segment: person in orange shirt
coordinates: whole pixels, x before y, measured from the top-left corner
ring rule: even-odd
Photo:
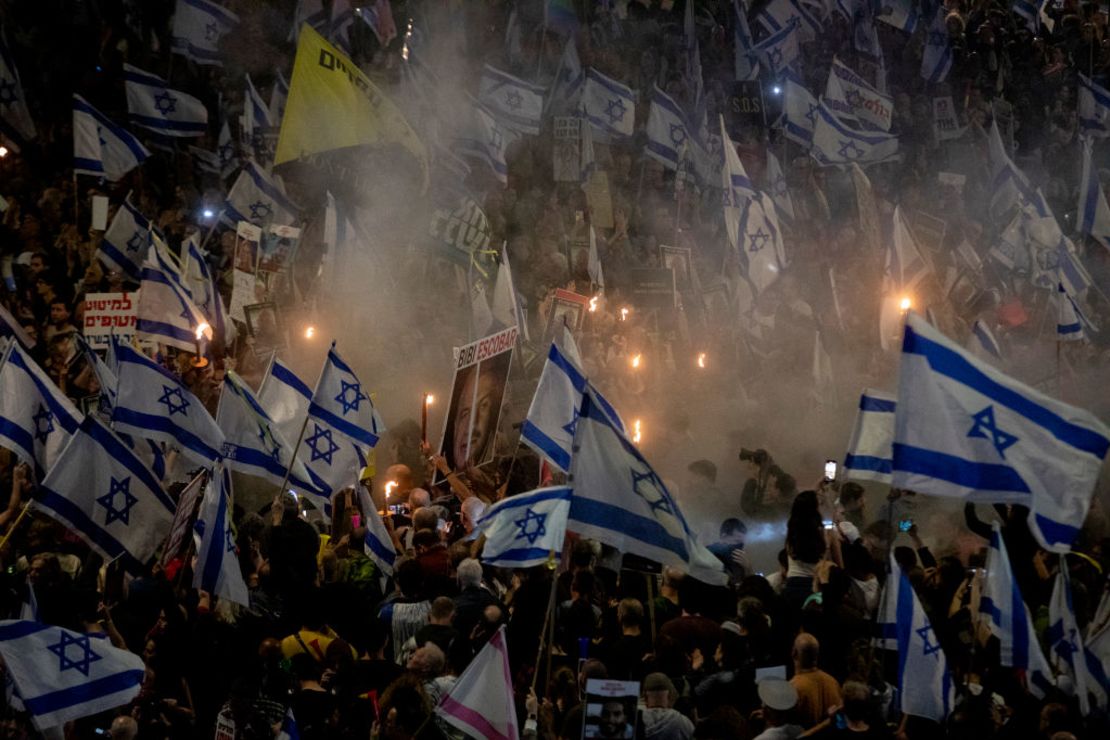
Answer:
[[[819,648],[818,640],[810,633],[801,633],[795,639],[792,651],[792,656],[794,663],[794,675],[791,682],[798,694],[796,713],[799,722],[806,728],[812,727],[826,718],[830,709],[840,706],[842,702],[839,683],[831,675],[818,668]]]

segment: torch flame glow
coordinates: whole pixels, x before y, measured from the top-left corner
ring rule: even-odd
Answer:
[[[196,340],[199,341],[204,338],[206,333],[210,332],[211,328],[209,324],[205,322],[198,325],[195,332]]]
[[[626,321],[631,310],[626,307],[622,307],[620,310],[621,317],[621,321]]]
[[[395,481],[388,481],[385,485],[384,490],[386,498],[390,496],[392,492],[399,484]]]
[[[304,333],[304,337],[307,339],[313,339],[316,333],[316,326],[310,325],[305,328]]]
[[[912,299],[908,296],[903,296],[899,303],[900,310],[903,312],[907,312],[912,306]]]
[[[706,362],[707,354],[704,352],[702,352],[697,354],[697,366],[703,370],[706,366]]]
[[[598,297],[594,296],[589,299],[589,306],[588,308],[589,312],[594,312],[597,310],[598,302]]]
[[[631,364],[632,368],[637,369],[641,366],[642,354],[635,354],[631,360]]]
[[[635,419],[633,423],[633,431],[632,440],[634,443],[638,443],[642,440],[641,427],[641,419]]]
[[[429,406],[433,404],[435,400],[434,394],[427,393],[429,394],[425,394],[425,406]]]

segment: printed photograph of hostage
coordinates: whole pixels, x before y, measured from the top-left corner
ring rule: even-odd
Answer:
[[[507,351],[472,365],[457,370],[453,386],[446,426],[440,453],[445,457],[450,470],[457,471],[478,467],[493,459],[499,419],[512,357],[511,351]]]
[[[589,679],[587,683],[583,734],[583,738],[613,738],[630,739],[636,736],[635,730],[640,683],[636,682]]]

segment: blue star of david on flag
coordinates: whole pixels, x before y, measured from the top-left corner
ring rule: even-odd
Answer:
[[[993,406],[988,406],[972,416],[974,423],[967,437],[989,439],[1001,457],[1005,460],[1005,451],[1019,440],[1017,437],[999,429],[996,424]]]
[[[563,426],[562,428],[565,432],[573,437],[580,417],[580,408],[575,407],[573,411],[573,416],[570,422]]]
[[[272,206],[260,200],[248,206],[251,213],[251,218],[261,220],[273,214]]]
[[[41,444],[45,444],[49,434],[53,432],[55,428],[53,422],[53,414],[49,411],[40,403],[36,412],[32,418],[35,428],[35,439]]]
[[[659,511],[669,515],[674,515],[670,503],[662,492],[663,488],[662,482],[655,471],[650,469],[645,473],[630,469],[634,492],[647,503],[651,508],[653,516]],[[651,493],[657,494],[653,497],[649,497]],[[646,489],[641,491],[642,486]]]
[[[129,253],[138,253],[146,241],[145,234],[136,231],[128,240],[126,243],[126,248]]]
[[[225,529],[225,548],[227,553],[235,553],[236,547],[232,532],[230,528]]]
[[[334,398],[342,405],[342,412],[345,417],[351,411],[358,411],[361,400],[368,400],[368,396],[362,393],[359,383],[351,383],[341,380],[342,388],[341,393]]]
[[[921,637],[923,644],[923,653],[925,656],[932,655],[936,655],[936,660],[940,660],[941,645],[938,643],[930,643],[929,635],[933,630],[931,624],[927,622],[924,626],[915,631]]]
[[[514,524],[519,528],[519,532],[514,539],[527,539],[530,545],[534,545],[537,540],[546,534],[546,525],[547,514],[538,514],[529,507],[522,518],[514,520]]]
[[[17,89],[14,83],[9,80],[5,79],[0,81],[0,104],[5,105],[10,105],[15,103],[18,99]]]
[[[523,99],[519,92],[510,89],[506,96],[506,103],[511,110],[516,110],[520,109],[523,103]]]
[[[189,405],[189,401],[185,399],[180,388],[163,385],[163,393],[158,402],[166,405],[168,412],[171,417],[178,413],[187,416],[187,409]],[[188,312],[181,314],[185,318],[189,318]]]
[[[83,675],[87,677],[89,673],[90,664],[102,658],[92,650],[89,635],[83,635],[76,637],[70,636],[63,629],[60,633],[60,639],[58,643],[48,646],[49,650],[59,657],[59,672],[64,672],[71,669],[75,669]],[[70,646],[76,646],[82,654],[75,659],[71,657]]]
[[[277,443],[270,428],[266,425],[258,423],[259,432],[258,436],[263,450],[269,450],[270,457],[276,462],[280,462],[280,447]]]
[[[627,111],[624,101],[620,98],[609,100],[606,113],[608,117],[610,125],[614,125],[622,121]]]
[[[210,23],[205,26],[205,36],[207,41],[213,42],[218,40],[220,31],[218,23]]]
[[[332,466],[333,454],[341,448],[333,440],[331,430],[314,423],[314,433],[305,440],[306,444],[311,448],[311,457],[310,462],[314,462],[318,460],[323,460],[328,466]]]
[[[175,111],[177,99],[170,95],[169,91],[165,90],[154,97],[156,110],[163,115],[167,115]]]
[[[816,120],[817,113],[819,109],[819,105],[809,104],[807,114],[806,112],[805,117],[811,124],[815,124]]]
[[[857,159],[863,155],[864,151],[856,145],[854,141],[848,140],[850,141],[839,140],[840,148],[837,153],[846,159],[851,160]]]
[[[687,140],[687,134],[684,126],[679,124],[672,124],[670,126],[669,135],[672,142],[676,148],[682,145]]]
[[[127,477],[121,480],[111,477],[110,488],[108,493],[96,499],[96,502],[106,510],[105,519],[105,526],[115,521],[122,521],[124,525],[129,525],[129,516],[131,508],[139,501],[129,490],[131,477]],[[117,507],[117,496],[123,496],[123,507]]]
[[[749,241],[749,252],[754,253],[758,252],[766,246],[771,237],[760,227],[756,232],[747,234]]]
[[[862,96],[858,90],[851,90],[845,93],[845,100],[853,107],[863,107],[863,100]]]

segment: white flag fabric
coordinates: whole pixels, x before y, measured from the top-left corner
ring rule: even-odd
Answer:
[[[761,292],[774,283],[782,269],[783,246],[781,233],[774,209],[774,202],[764,193],[759,193],[757,197],[749,198],[739,224],[738,245],[741,261],[748,279],[757,293]]]
[[[234,339],[234,323],[227,321],[226,309],[218,288],[218,283],[198,242],[200,232],[194,232],[182,246],[182,257],[181,282],[193,303],[208,321],[216,337],[221,337],[226,343]]]
[[[792,199],[783,170],[778,158],[768,148],[767,155],[766,175],[769,191],[779,214],[785,216],[791,221],[796,218]]]
[[[240,568],[230,514],[231,480],[230,472],[219,464],[210,474],[194,527],[199,543],[196,549],[196,562],[194,570],[193,587],[218,597],[246,607],[250,605],[249,593]]]
[[[730,245],[745,250],[741,236],[740,222],[748,203],[757,193],[739,157],[734,144],[728,136],[722,115],[720,119],[721,136],[724,153],[724,164],[721,171],[723,195],[724,218]]]
[[[914,313],[908,314],[903,343],[893,451],[893,486],[976,502],[1015,503],[1030,507],[1029,528],[1043,548],[1067,553],[1085,519],[1103,458],[1110,447],[1110,431],[1089,412],[1064,404],[1014,380],[967,353]]]
[[[800,22],[794,21],[767,37],[753,48],[753,52],[766,67],[772,76],[777,77],[794,66],[800,55]]]
[[[892,447],[894,432],[896,397],[892,394],[868,388],[861,395],[855,423],[843,466],[846,477],[850,479],[874,481],[890,485],[892,477]]]
[[[587,118],[593,126],[610,135],[621,137],[632,136],[635,119],[635,95],[629,87],[590,68],[586,72],[582,96],[582,105]]]
[[[329,350],[326,361],[308,409],[309,416],[319,419],[357,443],[370,447],[374,447],[385,429],[369,395],[363,392],[361,383],[352,370],[340,357],[333,343]]]
[[[134,575],[140,575],[168,533],[174,514],[174,504],[154,475],[120,438],[94,417],[87,415],[41,485],[33,506],[60,520],[107,560],[119,559],[126,571]]]
[[[207,134],[208,113],[205,106],[199,99],[178,90],[170,89],[164,79],[129,64],[124,63],[125,88],[130,122],[134,124],[154,131],[164,136],[179,137],[198,137]]]
[[[146,673],[143,661],[138,655],[114,647],[108,640],[54,626],[26,620],[2,620],[0,624],[0,653],[17,693],[39,732],[56,728],[59,733],[64,723],[113,709],[128,703],[138,695]]]
[[[364,552],[379,568],[386,576],[392,576],[397,555],[393,541],[366,487],[362,485],[355,486],[363,516],[363,523],[366,529],[363,544]]]
[[[98,248],[97,257],[110,269],[118,270],[131,279],[136,281],[140,279],[142,266],[146,258],[149,245],[149,234],[152,230],[152,224],[131,202],[131,193],[130,192],[117,210]]]
[[[563,548],[573,489],[566,486],[542,488],[504,498],[491,506],[476,523],[475,529],[486,536],[480,560],[488,565],[506,568],[526,568],[545,563],[551,559],[558,560]]]
[[[887,350],[893,347],[905,313],[901,303],[905,299],[913,300],[913,295],[917,287],[932,272],[917,244],[902,214],[900,206],[896,206],[893,214],[892,237],[887,247],[882,285],[883,292],[880,307],[880,343],[883,349]]]
[[[526,323],[521,320],[520,310],[520,300],[515,288],[513,273],[509,260],[507,247],[502,250],[501,259],[494,285],[493,298],[490,308],[495,327],[506,328],[517,325],[526,341],[528,333]]]
[[[813,135],[811,155],[822,165],[869,164],[892,161],[899,158],[899,141],[897,136],[879,131],[866,132],[856,131],[840,120],[836,116],[824,103],[820,101],[816,114]]]
[[[256,134],[260,134],[265,130],[273,127],[274,123],[271,118],[269,105],[263,99],[253,84],[249,74],[245,76],[246,85],[244,93],[244,110],[242,119],[244,136],[250,141]]]
[[[283,118],[289,92],[289,83],[285,78],[281,70],[275,71],[275,80],[272,88],[268,105],[268,109],[270,120],[280,124]]]
[[[788,72],[784,74],[783,91],[783,114],[782,121],[783,131],[787,138],[807,149],[811,144],[819,106],[817,99],[794,74]]]
[[[136,315],[136,335],[189,352],[197,352],[198,330],[202,331],[202,337],[210,341],[213,335],[207,319],[191,299],[181,281],[181,276],[158,240],[151,247],[141,273],[141,287]]]
[[[846,101],[852,110],[852,115],[859,120],[870,124],[884,131],[889,131],[891,127],[894,103],[893,99],[872,87],[867,81],[834,56],[830,71],[830,77],[835,77],[844,93]]]
[[[598,254],[596,232],[591,224],[589,234],[589,243],[588,262],[587,269],[590,280],[596,286],[598,290],[603,292],[605,287],[604,276],[601,262]]]
[[[146,439],[164,442],[178,446],[185,455],[200,464],[207,465],[221,460],[225,439],[223,433],[199,399],[176,377],[131,346],[121,345],[116,348],[119,365],[116,406],[113,411],[114,429]]]
[[[670,170],[677,170],[681,150],[689,139],[689,130],[685,115],[677,103],[656,86],[653,92],[646,129],[647,142],[644,153]]]
[[[839,77],[835,74],[835,70],[831,68],[827,79],[822,101],[842,122],[855,128],[863,127],[857,119],[853,108],[849,103]]]
[[[0,365],[0,444],[16,453],[20,459],[35,468],[38,480],[53,467],[82,420],[82,414],[17,342],[9,342]]]
[[[1078,113],[1080,130],[1086,136],[1096,138],[1104,138],[1110,135],[1110,92],[1081,73],[1078,76]]]
[[[296,222],[299,209],[285,194],[283,189],[273,180],[253,161],[248,161],[241,171],[226,200],[222,217],[226,224],[233,228],[241,221],[247,221],[259,225],[270,223],[280,225],[291,225]]]
[[[876,621],[880,632],[879,646],[898,650],[898,677],[900,708],[903,713],[943,723],[954,704],[955,695],[953,681],[938,637],[913,589],[909,579],[891,556],[891,568]]]
[[[327,38],[349,57],[351,53],[350,29],[354,21],[354,14],[350,0],[332,0],[329,32]]]
[[[926,39],[920,72],[922,78],[932,84],[941,83],[946,79],[953,63],[953,57],[946,22],[946,10],[942,5],[936,11],[926,35]]]
[[[1080,311],[1077,305],[1061,284],[1057,287],[1056,300],[1058,312],[1056,329],[1057,341],[1082,341],[1087,339],[1085,327],[1080,317]]]
[[[98,396],[98,411],[102,414],[104,419],[110,419],[111,411],[115,404],[118,381],[115,373],[82,336],[78,334],[77,339],[80,350],[87,363],[91,367],[99,385]]]
[[[172,32],[172,46],[173,52],[184,56],[199,65],[222,66],[218,48],[221,38],[239,24],[238,16],[211,0],[177,0]]]
[[[297,0],[294,12],[294,21],[289,37],[290,41],[297,42],[302,25],[307,24],[322,34],[326,33],[329,20],[328,14],[324,7],[323,0]]]
[[[577,51],[575,35],[570,35],[566,40],[563,53],[547,100],[548,114],[560,116],[574,114],[579,111],[581,97],[585,76]]]
[[[4,39],[0,34],[0,132],[17,145],[34,139],[37,133],[27,105],[18,71],[15,66],[14,60]]]
[[[684,568],[692,577],[707,583],[723,586],[727,580],[721,561],[697,541],[678,506],[660,477],[625,434],[611,422],[608,414],[598,405],[596,391],[587,386],[575,427],[574,446],[571,469],[574,490],[567,528],[582,536],[608,544],[625,553],[632,553],[661,564]]]
[[[818,17],[800,0],[771,0],[755,18],[771,35],[781,30],[793,23],[798,23],[800,40],[804,42],[814,40],[823,30],[823,25]]]
[[[486,110],[480,106],[471,106],[471,116],[468,126],[464,126],[459,137],[455,139],[456,153],[461,156],[469,156],[486,163],[494,175],[502,185],[507,185],[508,168],[506,158],[507,147],[516,134],[508,130]]]
[[[486,64],[479,83],[479,99],[504,126],[523,134],[538,135],[542,117],[544,88],[534,85]]]
[[[1000,641],[1000,664],[1024,671],[1029,691],[1042,699],[1054,684],[1053,674],[1041,649],[1029,610],[1025,604],[1018,583],[1014,577],[999,522],[994,521],[985,567],[986,574],[980,601],[980,611],[988,615],[991,631]]]
[[[734,71],[736,81],[754,81],[758,79],[759,71],[759,63],[757,55],[753,53],[754,46],[753,37],[747,19],[746,10],[741,0],[733,0],[734,32]]]
[[[20,323],[15,318],[3,305],[0,305],[0,339],[6,339],[10,338],[16,340],[26,349],[32,349],[37,343],[23,328]],[[0,349],[3,349],[3,342],[0,342]]]
[[[457,679],[449,692],[444,696],[434,711],[438,717],[468,736],[488,740],[518,740],[519,734],[506,640],[506,628],[503,624]]]
[[[581,117],[579,124],[580,145],[579,150],[579,181],[584,189],[588,186],[597,167],[593,139],[592,127],[587,119]]]
[[[1048,659],[1061,677],[1057,684],[1078,699],[1081,714],[1085,716],[1091,712],[1092,697],[1096,707],[1103,708],[1107,707],[1110,682],[1102,669],[1101,662],[1086,647],[1076,619],[1066,556],[1060,555],[1059,566],[1049,604],[1049,625],[1044,636],[1049,650]]]
[[[239,165],[239,160],[236,142],[232,139],[229,123],[225,120],[221,126],[217,144],[217,153],[219,157],[221,169],[220,174],[221,178],[225,179],[231,175]]]
[[[114,123],[79,95],[74,95],[73,120],[74,154],[74,174],[85,174],[117,181],[144,161],[151,154],[132,134]]]
[[[975,355],[981,357],[985,354],[998,360],[1002,360],[1002,349],[990,328],[983,320],[977,319],[973,325],[967,348]]]
[[[313,391],[284,363],[275,356],[256,396],[272,421],[287,440],[294,441],[300,436],[300,430],[307,413]]]
[[[1080,181],[1078,208],[1080,233],[1087,235],[1096,240],[1105,248],[1110,249],[1110,210],[1095,167],[1092,160],[1093,141],[1084,137],[1082,145],[1083,149],[1082,174]]]

